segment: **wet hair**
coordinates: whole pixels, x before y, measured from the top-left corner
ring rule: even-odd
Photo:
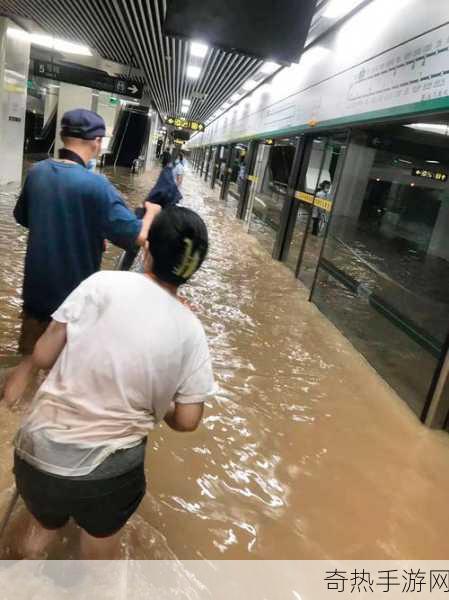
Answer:
[[[205,223],[199,215],[190,209],[184,207],[172,206],[161,211],[155,218],[150,229],[148,238],[149,244],[149,250],[153,259],[152,271],[158,279],[164,282],[178,286],[186,283],[195,272],[199,269],[207,254],[208,248],[208,233]]]

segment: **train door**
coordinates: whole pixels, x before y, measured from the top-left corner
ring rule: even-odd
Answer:
[[[200,168],[200,177],[204,177],[203,176],[205,170],[207,159],[208,159],[209,147],[205,147],[203,150],[203,151]]]
[[[199,158],[200,148],[196,148],[194,151],[193,156],[193,169],[196,173],[198,166],[198,162]]]
[[[295,192],[296,208],[294,212],[290,239],[288,245],[285,249],[283,258],[288,266],[294,270],[297,277],[311,290],[326,233],[339,178],[345,157],[348,135],[346,131],[328,136],[321,135],[307,139],[302,163]]]
[[[213,165],[215,160],[216,146],[211,146],[209,150],[209,153],[206,166],[204,179],[207,183],[209,176],[213,169]]]
[[[239,167],[237,174],[237,180],[241,177],[239,182],[236,181],[236,196],[238,199],[237,211],[236,216],[240,219],[247,219],[248,215],[248,207],[251,201],[251,196],[254,189],[254,183],[256,175],[255,171],[256,159],[258,151],[259,143],[258,141],[251,141],[248,146],[245,154],[243,160],[240,160]]]
[[[249,209],[248,231],[257,238],[262,245],[276,259],[275,250],[278,238],[280,236],[284,207],[288,198],[288,185],[294,159],[298,137],[262,141],[258,148],[254,171],[255,179],[252,184],[251,197]]]
[[[204,169],[204,181],[208,181],[209,177],[210,164],[212,160],[212,156],[214,152],[214,150],[213,146],[209,146],[208,150],[207,148],[206,163]]]
[[[215,189],[215,184],[217,180],[219,175],[220,163],[220,159],[222,148],[219,144],[216,148],[212,165],[211,181],[210,185],[211,189]]]
[[[235,144],[226,147],[224,158],[221,164],[221,179],[222,183],[221,188],[220,199],[227,201],[232,170],[231,166],[235,155]]]

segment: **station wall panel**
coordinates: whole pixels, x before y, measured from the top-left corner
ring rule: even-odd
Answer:
[[[323,127],[397,115],[406,115],[449,107],[449,3],[445,0],[432,0],[431,8],[421,0],[374,0],[340,27],[311,47],[304,55],[300,63],[284,69],[268,83],[260,87],[191,140],[190,146],[218,143],[257,136],[271,136],[277,133],[289,133],[312,127]]]

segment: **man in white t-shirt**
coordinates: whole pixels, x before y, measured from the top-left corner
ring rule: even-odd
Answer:
[[[101,271],[85,280],[54,313],[49,328],[38,341],[33,356],[36,367],[51,370],[35,397],[30,410],[15,439],[15,467],[16,485],[30,514],[28,532],[23,541],[22,556],[37,557],[71,517],[81,526],[81,557],[86,559],[119,557],[119,532],[137,508],[145,493],[144,455],[147,432],[164,419],[171,428],[180,431],[193,431],[201,421],[204,402],[213,392],[214,384],[206,336],[198,319],[177,297],[177,289],[191,277],[201,265],[207,253],[208,239],[206,226],[199,216],[188,208],[172,207],[158,213],[151,227],[145,261],[145,274]]]

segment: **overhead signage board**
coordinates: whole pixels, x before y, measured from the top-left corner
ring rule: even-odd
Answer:
[[[425,178],[442,182],[446,182],[448,178],[448,174],[445,172],[431,170],[427,169],[413,168],[412,171],[412,175],[416,177],[420,177]]]
[[[126,79],[115,78],[103,73],[94,71],[81,67],[46,61],[34,60],[34,75],[36,76],[86,87],[139,99],[143,97],[143,84]]]
[[[187,129],[191,131],[199,132],[203,132],[205,130],[205,126],[203,123],[194,121],[180,117],[169,117],[165,119],[165,124],[173,126],[180,129]]]

